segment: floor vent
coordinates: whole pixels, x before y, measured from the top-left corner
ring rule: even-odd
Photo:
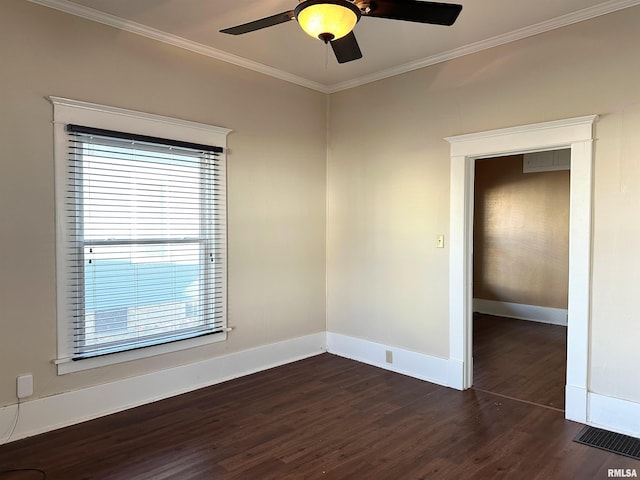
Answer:
[[[640,461],[640,439],[629,436],[600,429],[593,427],[585,426],[574,439],[575,442],[594,447],[611,452],[629,457]]]

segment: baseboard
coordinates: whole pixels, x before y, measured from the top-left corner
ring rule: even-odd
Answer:
[[[635,437],[640,438],[640,403],[633,402],[591,392],[588,395],[588,400],[589,410],[587,423],[592,426],[619,433]]]
[[[565,418],[569,420],[575,421],[583,424],[587,422],[587,408],[588,406],[587,393],[586,389],[571,385],[565,385]]]
[[[327,352],[384,369],[445,386],[449,386],[449,361],[444,359],[374,342],[327,331]],[[392,351],[393,363],[386,363],[386,351]]]
[[[464,362],[458,359],[450,358],[448,362],[448,379],[447,386],[454,388],[458,390],[465,390]]]
[[[462,363],[331,332],[320,332],[314,334],[263,346],[195,363],[114,382],[24,402],[20,406],[19,420],[10,439],[12,441],[53,430],[145,404],[316,355],[327,352],[440,385],[461,389],[463,378]],[[628,401],[590,392],[581,388],[566,386],[566,419],[640,438],[640,403]],[[0,408],[0,443],[5,442],[17,413],[17,404]],[[393,363],[386,363],[386,351],[392,351]]]
[[[567,318],[568,310],[539,306],[495,301],[473,298],[473,311],[491,315],[501,316],[544,323],[567,326]]]
[[[100,385],[55,395],[21,403],[18,423],[10,441],[16,440],[78,423],[219,383],[235,378],[271,368],[322,353],[326,351],[326,331],[279,342],[194,363]],[[16,413],[17,405],[0,408],[0,435],[8,435]],[[7,438],[0,438],[1,443]]]

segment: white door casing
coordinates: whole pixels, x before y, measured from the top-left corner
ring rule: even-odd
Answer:
[[[477,159],[571,147],[568,314],[566,399],[565,414],[567,419],[586,423],[587,408],[591,273],[593,128],[598,116],[591,115],[574,118],[455,136],[446,138],[451,148],[450,231],[449,315],[449,386],[462,390],[472,386],[472,299],[474,166]]]

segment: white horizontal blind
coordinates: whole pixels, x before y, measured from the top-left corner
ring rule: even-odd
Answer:
[[[225,326],[226,226],[225,166],[218,156],[221,148],[68,125],[68,175],[66,203],[68,294],[67,302],[73,315],[68,334],[72,359],[77,360],[221,332]]]

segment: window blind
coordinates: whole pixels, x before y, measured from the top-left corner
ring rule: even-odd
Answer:
[[[69,324],[68,339],[73,361],[221,332],[225,329],[226,239],[226,203],[225,166],[218,155],[222,148],[68,124],[68,167],[66,200],[68,305],[72,318]]]

